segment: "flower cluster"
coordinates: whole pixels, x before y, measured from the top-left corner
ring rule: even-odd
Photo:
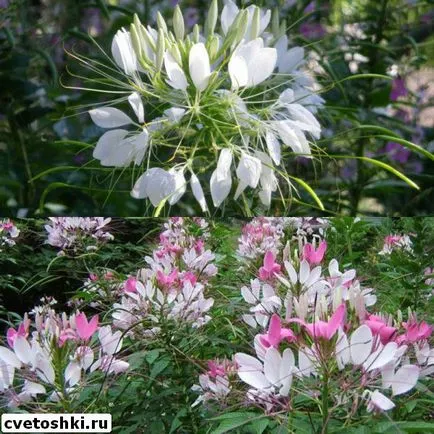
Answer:
[[[53,300],[41,306],[36,307],[30,314],[26,314],[22,322],[17,329],[9,328],[7,335],[8,347],[0,347],[0,391],[8,406],[13,407],[36,404],[40,406],[43,401],[68,403],[90,380],[91,375],[98,370],[108,374],[116,374],[126,371],[129,366],[127,362],[117,358],[122,346],[122,333],[118,331],[113,333],[110,326],[100,326],[97,315],[88,320],[84,313],[77,312],[69,316],[65,313],[57,313],[52,307],[55,301]],[[35,316],[33,320],[28,319],[30,315]]]
[[[384,244],[382,250],[378,253],[381,255],[390,255],[394,251],[403,251],[409,253],[413,253],[413,247],[412,249],[413,244],[409,236],[405,234],[403,235],[396,234],[392,234],[384,237]]]
[[[124,282],[122,298],[113,307],[114,326],[126,330],[136,325],[142,334],[149,336],[157,335],[166,321],[173,321],[188,324],[194,328],[200,327],[209,321],[210,317],[207,313],[213,305],[214,299],[205,297],[205,290],[208,285],[209,279],[217,274],[217,268],[214,264],[215,256],[211,251],[206,249],[205,242],[208,235],[206,221],[202,219],[191,219],[173,218],[166,223],[158,245],[154,250],[152,256],[146,257],[147,267],[140,269],[135,276],[131,276]]]
[[[272,195],[278,188],[277,172],[291,189],[291,179],[285,168],[286,158],[292,155],[302,155],[311,159],[311,141],[320,137],[321,128],[315,114],[324,101],[317,94],[316,83],[306,70],[304,48],[296,46],[289,47],[285,22],[280,22],[277,11],[273,18],[271,12],[253,5],[240,10],[232,0],[227,0],[219,18],[218,0],[212,0],[202,33],[198,25],[188,34],[184,17],[179,7],[175,8],[171,30],[161,15],[157,13],[157,28],[143,25],[136,15],[129,29],[119,29],[113,40],[111,51],[120,78],[111,78],[118,98],[109,105],[90,110],[89,114],[96,125],[107,130],[98,140],[92,156],[104,166],[121,167],[138,166],[143,170],[131,193],[137,199],[148,198],[154,206],[177,203],[186,193],[188,181],[193,195],[204,213],[208,210],[209,202],[202,186],[208,185],[214,207],[220,207],[233,190],[235,200],[248,188],[255,190],[263,205],[270,206]],[[107,79],[113,74],[113,67],[103,68],[100,64],[91,67]],[[112,105],[123,102],[133,117]]]
[[[110,218],[95,217],[51,217],[49,223],[45,226],[48,236],[46,243],[50,245],[61,249],[58,255],[69,253],[75,254],[79,252],[96,250],[100,244],[114,239],[113,235],[107,231],[107,226],[111,220]]]
[[[244,398],[253,405],[260,406],[270,413],[291,409],[298,397],[311,398],[313,405],[319,405],[323,414],[338,408],[350,417],[364,404],[367,412],[389,410],[395,407],[392,398],[405,394],[414,388],[420,379],[434,372],[434,348],[430,348],[428,341],[434,328],[409,311],[407,321],[403,321],[401,311],[395,317],[375,311],[376,296],[373,288],[364,288],[356,277],[356,269],[342,270],[337,260],[333,259],[325,266],[326,241],[322,240],[319,244],[303,243],[301,251],[288,245],[282,251],[270,250],[265,253],[262,264],[257,270],[257,276],[249,285],[241,288],[242,297],[249,307],[249,312],[242,315],[243,320],[256,331],[253,341],[254,354],[237,352],[232,359],[238,378],[244,385]],[[233,376],[233,370],[213,369],[213,376],[208,372],[201,376],[200,385],[194,388],[200,395],[197,402],[213,399],[225,403],[234,389],[239,389],[239,382]]]
[[[20,231],[11,220],[7,219],[2,219],[4,220],[0,220],[0,253],[3,246],[4,247],[10,247],[15,245],[16,243],[15,239],[20,235]]]
[[[242,234],[238,241],[237,254],[245,259],[253,260],[262,257],[268,250],[276,254],[289,239],[296,240],[300,240],[305,243],[309,241],[316,243],[320,242],[324,235],[329,222],[325,219],[286,217],[256,217],[242,227]]]

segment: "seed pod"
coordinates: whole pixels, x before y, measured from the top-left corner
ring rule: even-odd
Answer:
[[[274,8],[272,16],[272,32],[275,38],[277,38],[279,37],[280,29],[280,16],[278,8]]]

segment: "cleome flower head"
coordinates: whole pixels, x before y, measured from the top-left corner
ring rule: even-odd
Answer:
[[[315,92],[315,82],[304,70],[304,48],[289,47],[284,24],[279,22],[279,16],[253,5],[241,10],[232,0],[226,1],[219,17],[218,0],[212,0],[203,29],[196,24],[191,33],[187,32],[184,18],[179,6],[175,8],[171,29],[159,13],[156,28],[142,24],[136,15],[129,29],[120,29],[114,37],[111,49],[114,66],[91,68],[108,79],[117,99],[104,106],[92,109],[89,113],[94,123],[105,130],[94,149],[93,156],[104,166],[132,169],[135,177],[131,195],[138,199],[149,199],[153,206],[175,205],[189,189],[203,212],[209,211],[210,203],[219,208],[229,197],[236,199],[252,189],[264,206],[270,207],[272,196],[283,180],[291,189],[291,182],[285,168],[286,160],[297,155],[311,157],[311,140],[320,138],[321,126],[314,115],[324,102]],[[112,106],[122,104],[123,110]]]

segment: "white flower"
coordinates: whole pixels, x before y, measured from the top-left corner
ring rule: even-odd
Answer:
[[[261,160],[246,153],[247,152],[242,152],[237,169],[236,168],[236,173],[240,181],[239,185],[235,194],[235,198],[236,200],[248,185],[252,188],[256,188],[259,182],[260,177],[261,173]]]
[[[174,174],[167,172],[160,168],[150,168],[142,175],[137,180],[131,193],[134,198],[149,198],[151,202],[154,206],[158,206],[163,200],[168,199],[174,194],[177,189],[177,183]]]
[[[168,78],[167,83],[176,90],[180,90],[185,91],[188,86],[188,82],[185,74],[182,68],[173,57],[169,52],[166,52],[164,56],[164,63],[166,71]]]
[[[215,207],[219,207],[229,194],[231,189],[232,183],[231,172],[232,156],[232,152],[226,148],[221,150],[217,166],[211,177],[210,184],[211,194],[213,201]]]
[[[270,21],[271,17],[271,11],[269,10],[264,11],[256,6],[252,5],[247,8],[248,15],[248,19],[246,31],[243,38],[248,41],[255,38],[259,36],[264,32],[268,25]],[[226,0],[221,16],[221,23],[223,32],[226,36],[230,27],[233,23],[239,12],[239,9],[236,5],[232,0]],[[252,26],[255,13],[259,13],[259,29],[257,29],[258,34],[253,34],[252,31],[253,30]]]
[[[294,356],[292,350],[287,347],[281,356],[279,352],[275,347],[270,347],[265,354],[264,363],[249,355],[242,353],[235,354],[234,359],[238,367],[238,374],[241,380],[255,389],[269,393],[269,394],[284,397],[288,396],[291,387],[293,374],[296,370]]]
[[[265,80],[273,73],[277,59],[277,51],[273,48],[264,48],[264,42],[262,38],[258,38],[250,42],[240,44],[231,56],[228,67],[232,83],[232,88],[237,89],[241,87],[252,87],[261,83]]]
[[[117,129],[111,130],[103,134],[98,141],[93,153],[93,157],[101,161],[102,166],[126,167],[133,162],[137,165],[140,165],[145,155],[148,145],[149,134],[147,128],[142,128],[140,132],[131,134],[127,130],[121,129]],[[118,109],[110,107],[103,107],[89,111],[90,116],[95,124],[103,128],[114,128],[135,123],[131,119],[131,118]],[[143,104],[139,95],[135,92],[127,98],[138,119],[139,123],[144,123],[144,111]]]
[[[135,52],[132,45],[130,32],[126,31],[125,28],[117,31],[113,40],[111,49],[113,58],[118,66],[128,75],[132,75],[138,71],[139,66]]]
[[[191,173],[190,183],[193,194],[195,198],[199,204],[201,208],[202,212],[207,212],[208,209],[204,195],[202,187],[199,180],[195,174]]]
[[[197,43],[191,48],[189,56],[189,66],[190,76],[196,88],[201,91],[205,90],[208,85],[211,73],[209,56],[204,44],[202,43]]]

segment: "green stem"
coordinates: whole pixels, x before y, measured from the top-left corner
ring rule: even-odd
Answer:
[[[323,424],[321,433],[323,434],[327,434],[328,430],[329,408],[328,403],[329,405],[329,383],[328,372],[324,372],[322,394],[321,399],[322,397],[322,408]]]

